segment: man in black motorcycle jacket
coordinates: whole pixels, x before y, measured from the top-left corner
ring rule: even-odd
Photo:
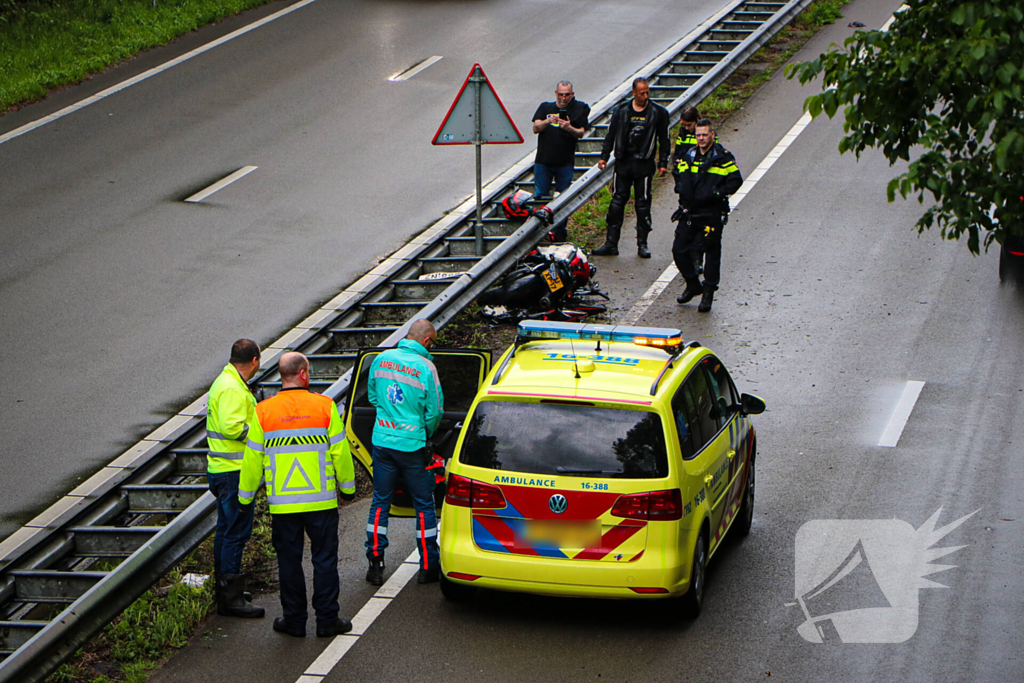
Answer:
[[[618,242],[624,217],[624,210],[632,189],[637,217],[637,239],[638,255],[642,258],[650,258],[647,242],[652,227],[651,216],[652,182],[656,167],[659,177],[666,175],[670,148],[668,132],[668,110],[649,100],[649,85],[645,78],[637,78],[632,82],[633,99],[622,104],[613,112],[598,164],[600,169],[604,170],[614,148],[616,159],[612,197],[606,218],[607,232],[605,243],[591,253],[603,256],[618,255]],[[657,149],[657,168],[654,160]]]
[[[742,177],[733,155],[715,140],[715,133],[710,120],[704,119],[696,123],[695,136],[698,144],[681,156],[677,162],[676,189],[679,196],[679,209],[672,215],[672,220],[678,221],[672,252],[677,267],[686,284],[686,288],[676,301],[682,305],[699,294],[703,295],[697,311],[709,312],[720,280],[721,244],[723,227],[729,210],[728,196],[734,194],[742,184]],[[705,253],[704,283],[700,282],[691,252],[702,245]]]

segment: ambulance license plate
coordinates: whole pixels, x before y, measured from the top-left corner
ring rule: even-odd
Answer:
[[[558,548],[592,548],[600,546],[601,538],[601,525],[596,521],[565,521],[531,520],[524,523],[520,528],[522,539],[526,547],[532,547],[536,545]],[[516,538],[518,546],[520,539]]]

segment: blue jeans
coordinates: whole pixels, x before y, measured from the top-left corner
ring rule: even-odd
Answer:
[[[310,539],[313,574],[313,603],[318,628],[330,627],[338,619],[340,582],[338,571],[338,536],[339,514],[337,508],[326,510],[272,515],[272,542],[278,557],[281,601],[284,619],[292,628],[304,628],[308,617],[305,578],[302,563],[305,533]]]
[[[574,168],[573,164],[562,166],[552,166],[535,163],[534,168],[535,183],[534,198],[538,199],[542,197],[550,196],[551,183],[553,179],[556,192],[563,192],[568,188],[573,179]],[[554,226],[551,231],[554,235],[555,241],[561,242],[567,240],[567,219],[563,219]]]
[[[207,473],[209,489],[217,497],[217,524],[215,533],[214,548],[215,570],[217,574],[231,575],[240,574],[243,550],[252,533],[254,513],[254,505],[247,506],[247,510],[243,512],[238,499],[240,471],[219,473]]]
[[[404,477],[416,511],[417,546],[420,551],[420,569],[431,569],[439,566],[439,555],[437,541],[437,527],[433,495],[435,484],[433,474],[425,469],[431,459],[426,448],[409,452],[373,446],[373,481],[374,491],[368,518],[366,549],[367,559],[383,558],[388,542],[387,534],[389,513],[395,489],[400,475]]]

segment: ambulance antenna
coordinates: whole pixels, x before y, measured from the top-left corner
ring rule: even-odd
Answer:
[[[575,377],[575,379],[581,379],[581,376],[578,370],[576,355],[574,349],[574,345],[571,338],[569,340],[573,358]]]

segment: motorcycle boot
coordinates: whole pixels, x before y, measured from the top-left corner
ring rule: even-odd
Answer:
[[[621,224],[619,225],[608,225],[605,243],[592,251],[592,255],[605,256],[616,256],[619,252],[617,247],[621,231]]]
[[[239,574],[237,575],[218,575],[219,600],[217,606],[218,614],[222,616],[232,616],[242,618],[262,618],[265,614],[264,608],[252,605],[244,599],[245,587],[245,575]]]
[[[381,586],[384,582],[384,575],[385,567],[383,557],[378,558],[371,558],[369,561],[369,567],[365,579],[369,584],[376,586]]]
[[[713,287],[705,287],[704,290],[702,299],[698,307],[698,312],[706,313],[711,310],[713,301],[715,288]]]
[[[677,297],[677,303],[681,304],[685,304],[692,300],[696,296],[701,294],[705,291],[698,279],[694,281],[688,281],[687,285],[682,294]]]
[[[642,221],[637,227],[637,239],[638,257],[646,259],[652,258],[648,246],[648,237],[652,229],[649,221]]]

